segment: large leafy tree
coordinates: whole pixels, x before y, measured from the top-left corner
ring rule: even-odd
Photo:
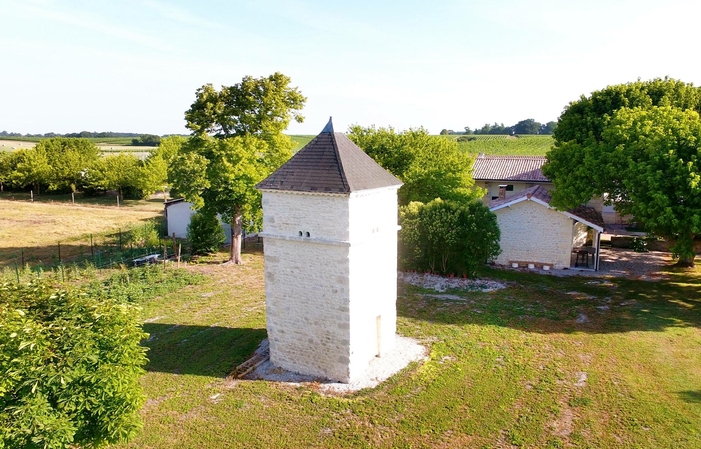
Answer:
[[[670,79],[656,79],[612,86],[571,103],[561,115],[554,133],[555,146],[548,154],[548,160],[543,169],[544,174],[552,179],[555,186],[552,202],[556,207],[567,209],[586,202],[595,196],[604,196],[620,213],[633,215],[635,219],[649,230],[674,241],[673,251],[679,258],[679,266],[693,266],[695,254],[693,247],[693,238],[701,232],[701,186],[699,180],[701,157],[701,126],[698,113],[701,109],[701,91],[693,85]]]
[[[49,185],[51,173],[51,167],[50,162],[45,151],[39,148],[17,150],[13,155],[13,170],[8,177],[11,184],[22,188],[31,187],[35,193],[40,193],[42,189]]]
[[[260,192],[254,187],[291,156],[292,142],[284,136],[279,139],[262,139],[255,136],[246,135],[217,140],[208,136],[190,138],[171,167],[170,176],[173,187],[197,208],[208,214],[221,214],[223,219],[231,224],[232,238],[230,261],[237,264],[242,263],[241,254],[241,237],[244,226],[254,227],[260,222],[261,200]]]
[[[473,189],[474,182],[471,175],[473,159],[469,154],[460,150],[455,141],[431,135],[423,128],[413,129],[398,133],[392,128],[363,127],[357,125],[350,127],[349,138],[353,141],[380,165],[401,180],[405,184],[398,190],[399,204],[405,205],[413,201],[427,203],[436,198],[463,202],[482,197],[482,192],[478,189]]]
[[[297,88],[290,86],[290,78],[277,72],[267,77],[255,78],[246,75],[239,84],[224,86],[218,91],[209,83],[196,91],[196,100],[185,114],[187,126],[192,132],[192,136],[172,165],[169,175],[172,187],[199,209],[204,209],[209,213],[217,213],[231,223],[232,237],[230,262],[241,264],[241,237],[243,227],[260,222],[261,198],[254,186],[291,157],[292,141],[282,133],[293,119],[298,122],[304,121],[300,112],[306,101]]]
[[[86,172],[100,158],[100,152],[97,146],[87,139],[79,138],[72,138],[56,137],[42,140],[37,144],[34,150],[45,154],[51,168],[48,181],[48,188],[52,191],[69,191],[74,192],[81,187]]]
[[[185,114],[188,128],[196,135],[209,134],[219,138],[246,135],[274,136],[284,132],[292,119],[301,123],[304,119],[300,112],[307,100],[297,88],[290,86],[290,78],[278,72],[267,77],[255,78],[248,76],[244,77],[241,82],[232,86],[224,86],[218,91],[209,83],[196,90],[196,100]]]

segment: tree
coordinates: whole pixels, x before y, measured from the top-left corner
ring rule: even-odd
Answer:
[[[261,221],[261,196],[255,185],[271,173],[291,156],[292,141],[283,135],[272,138],[264,139],[249,135],[220,139],[215,139],[208,136],[192,137],[184,147],[172,165],[169,177],[175,189],[182,194],[187,201],[192,202],[196,209],[202,209],[209,214],[221,214],[223,220],[232,224],[232,240],[230,261],[236,264],[242,263],[241,254],[241,237],[243,226],[254,227]]]
[[[540,131],[539,129],[539,134],[548,134],[546,135],[553,134],[553,133],[558,123],[554,121],[550,121],[545,124],[541,124]]]
[[[481,197],[482,193],[480,189],[473,189],[474,182],[471,175],[473,160],[469,154],[460,150],[454,140],[429,135],[425,128],[411,129],[397,134],[393,128],[378,128],[373,127],[364,128],[357,125],[351,127],[348,136],[353,141],[380,165],[401,180],[405,184],[398,190],[399,204],[406,205],[412,201],[429,202],[436,198],[440,198],[462,202]]]
[[[50,167],[47,183],[49,191],[67,191],[74,192],[81,187],[85,173],[97,162],[100,156],[99,148],[87,139],[75,138],[53,137],[53,138],[41,140],[33,150],[40,152],[44,152]]]
[[[191,217],[191,221],[187,227],[187,238],[192,254],[208,254],[218,251],[225,241],[224,231],[218,218],[215,214],[210,213],[200,210]]]
[[[698,113],[701,109],[701,91],[692,85],[666,78],[611,86],[571,103],[561,115],[554,133],[555,144],[543,169],[544,174],[553,180],[555,187],[551,204],[563,210],[585,203],[595,196],[602,196],[621,213],[630,214],[647,229],[674,241],[673,250],[679,258],[678,265],[694,266],[693,238],[701,232],[701,212],[699,174],[701,136]]]
[[[244,77],[240,83],[233,86],[223,86],[219,92],[209,83],[196,91],[196,100],[185,114],[188,129],[192,130],[192,136],[173,165],[169,177],[174,188],[199,209],[204,208],[209,213],[218,213],[231,224],[232,238],[230,262],[241,264],[241,233],[244,225],[251,226],[260,222],[261,202],[260,194],[254,186],[291,157],[292,141],[282,133],[293,119],[298,122],[304,121],[300,112],[306,101],[297,88],[289,86],[291,79],[278,72],[266,78]]]
[[[538,134],[541,128],[541,124],[533,119],[528,119],[517,122],[517,124],[512,127],[515,134]]]
[[[155,135],[148,134],[144,134],[137,138],[132,139],[132,146],[156,146],[160,145],[161,138],[159,136]]]
[[[31,186],[35,193],[40,193],[41,189],[48,185],[51,173],[51,167],[46,152],[41,148],[34,148],[30,149],[22,149],[14,153],[14,171],[9,175],[9,179],[12,184],[22,188]]]
[[[299,113],[307,100],[296,87],[290,87],[290,78],[278,72],[265,78],[244,77],[240,83],[233,86],[223,86],[219,92],[209,83],[196,90],[196,100],[185,114],[188,129],[195,135],[201,136],[207,134],[220,138],[247,135],[274,136],[281,134],[293,119],[301,124],[305,118]]]
[[[412,202],[400,208],[399,258],[401,266],[406,269],[426,270],[442,274],[463,274],[474,277],[478,269],[500,253],[499,241],[500,233],[496,217],[481,201],[475,200],[462,204],[435,199],[427,204]]]
[[[85,184],[88,191],[99,192],[103,192],[109,190],[116,190],[121,198],[142,198],[144,195],[142,188],[143,183],[142,174],[142,161],[133,154],[119,153],[121,154],[112,155],[99,159],[86,174]]]

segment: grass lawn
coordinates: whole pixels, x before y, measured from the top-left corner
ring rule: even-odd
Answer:
[[[669,273],[669,279],[653,282],[614,279],[602,281],[576,277],[564,278],[506,271],[489,271],[484,275],[507,283],[507,288],[489,293],[450,291],[466,301],[442,300],[427,296],[430,292],[401,283],[398,301],[398,333],[418,339],[430,349],[430,359],[423,364],[414,364],[376,388],[345,396],[322,396],[316,386],[225,379],[228,372],[246,359],[265,336],[264,286],[262,253],[249,247],[243,266],[200,264],[187,269],[204,274],[206,281],[143,303],[149,362],[142,383],[149,398],[142,412],[145,426],[138,438],[120,448],[301,447],[494,447],[701,448],[701,270]]]
[[[24,248],[25,261],[33,264],[41,262],[50,263],[57,258],[58,243],[61,242],[62,259],[69,259],[77,254],[90,252],[90,234],[93,234],[94,243],[99,244],[103,234],[127,230],[150,219],[160,219],[163,214],[163,200],[135,201],[131,200],[123,201],[118,209],[115,197],[84,198],[76,195],[76,204],[72,204],[70,195],[37,195],[34,202],[28,202],[29,194],[19,193],[5,193],[0,196],[0,269],[12,265],[21,258],[21,252]]]

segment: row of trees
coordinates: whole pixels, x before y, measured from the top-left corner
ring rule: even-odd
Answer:
[[[138,138],[145,135],[137,133],[105,132],[94,132],[84,131],[73,133],[60,134],[60,133],[49,132],[44,134],[33,134],[29,133],[25,134],[3,130],[4,131],[0,131],[0,137],[30,137],[49,138],[58,137],[81,138]],[[145,136],[149,136],[147,133]]]
[[[0,189],[31,189],[36,193],[46,192],[63,193],[82,191],[88,194],[97,194],[116,189],[123,198],[140,198],[166,188],[168,163],[186,139],[176,136],[164,139],[164,145],[153,151],[147,159],[143,161],[133,154],[123,153],[102,156],[98,147],[87,139],[58,137],[42,140],[34,148],[22,149],[12,152],[0,152]]]
[[[439,133],[442,135],[450,135],[461,134],[470,135],[474,134],[493,135],[528,135],[543,134],[547,135],[552,134],[557,126],[557,122],[551,121],[543,124],[531,118],[517,122],[516,125],[506,126],[502,123],[486,124],[479,128],[474,130],[469,127],[465,127],[463,132],[457,132],[452,130],[444,129]]]

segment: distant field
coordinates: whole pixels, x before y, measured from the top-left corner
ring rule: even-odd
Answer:
[[[490,155],[515,155],[544,156],[549,151],[553,144],[553,138],[549,135],[535,135],[531,136],[521,136],[517,138],[506,136],[476,136],[477,140],[466,142],[458,142],[458,147],[472,154],[477,154],[482,153]]]
[[[289,135],[289,136],[293,141],[297,145],[292,149],[293,153],[294,153],[301,149],[315,137],[317,137],[314,135]]]

